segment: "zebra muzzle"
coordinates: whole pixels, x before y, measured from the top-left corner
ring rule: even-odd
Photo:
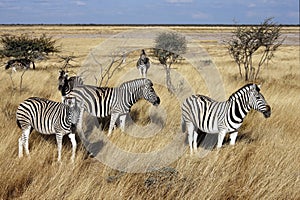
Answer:
[[[155,106],[158,106],[160,103],[160,99],[161,98],[157,97],[157,100],[153,102],[154,107]]]
[[[265,118],[269,118],[271,115],[271,107],[268,105],[266,105],[266,109],[263,113],[263,114]]]

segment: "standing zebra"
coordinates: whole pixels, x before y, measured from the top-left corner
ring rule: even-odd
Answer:
[[[75,135],[76,123],[78,122],[80,114],[80,109],[76,102],[75,98],[66,98],[64,103],[56,102],[46,99],[35,97],[30,97],[21,103],[18,108],[16,114],[17,124],[22,130],[22,135],[19,139],[19,157],[23,157],[23,146],[24,146],[26,154],[29,155],[28,142],[30,133],[34,129],[38,132],[45,134],[56,134],[56,138],[58,147],[58,161],[62,160],[61,159],[62,139],[64,135],[68,134],[72,144],[72,155],[71,159],[73,162],[75,158],[76,144]]]
[[[92,115],[101,118],[111,115],[111,117],[108,136],[110,136],[116,121],[120,116],[120,127],[122,131],[124,131],[125,125],[125,121],[127,113],[129,113],[131,107],[139,100],[143,98],[154,105],[159,105],[160,99],[156,94],[153,88],[153,84],[150,80],[145,78],[142,78],[122,83],[119,87],[112,88],[91,86],[86,85],[77,87],[73,89],[69,95],[71,97],[75,97],[78,101],[82,102],[85,110]],[[77,129],[81,130],[81,126]]]
[[[145,78],[147,77],[147,72],[150,67],[150,61],[145,52],[143,48],[141,55],[140,53],[140,57],[137,62],[136,66],[139,71],[141,76]]]
[[[199,129],[203,132],[211,134],[218,133],[218,137],[217,148],[220,148],[226,133],[230,133],[230,144],[234,145],[238,133],[238,129],[241,125],[248,112],[253,109],[263,113],[264,117],[267,118],[271,116],[271,109],[260,92],[260,86],[253,84],[247,84],[231,95],[227,101],[222,102],[218,102],[208,97],[201,95],[193,95],[185,100],[182,105],[182,131],[185,132],[187,126],[189,146],[191,154],[195,151],[197,150],[197,139],[198,135],[196,131]]]
[[[59,74],[58,82],[58,89],[61,93],[62,97],[62,102],[64,102],[65,97],[72,91],[74,87],[76,87],[80,85],[83,85],[83,81],[81,77],[77,76],[68,77],[68,73],[63,70],[61,70]]]

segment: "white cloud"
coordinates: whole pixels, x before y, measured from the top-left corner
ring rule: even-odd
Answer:
[[[210,17],[207,13],[201,12],[196,12],[198,13],[195,13],[191,16],[195,19],[208,19]]]
[[[274,0],[262,0],[262,3],[267,4],[274,4],[279,2],[277,0],[277,2]]]
[[[81,1],[75,1],[75,4],[78,6],[85,6],[87,4],[85,2]]]
[[[298,10],[298,12],[296,11],[290,11],[292,12],[288,12],[287,16],[297,19],[298,18],[299,19],[300,14]]]
[[[248,8],[252,8],[256,7],[256,4],[254,3],[249,3],[248,6]]]
[[[192,0],[166,0],[166,2],[171,3],[191,3],[194,1]]]

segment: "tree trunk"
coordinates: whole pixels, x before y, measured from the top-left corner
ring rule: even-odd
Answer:
[[[172,93],[175,93],[175,88],[172,83],[171,78],[171,67],[170,69],[171,63],[169,66],[165,66],[166,74],[166,83],[168,91]]]
[[[254,78],[254,80],[256,80],[260,71],[260,67],[262,66],[258,66],[258,68]]]
[[[243,77],[240,63],[238,64],[240,77],[241,79]]]
[[[255,67],[254,69],[252,59],[252,54],[250,54],[248,59],[250,59],[248,61],[249,65],[249,69],[250,71],[249,70],[248,80],[253,81],[255,71]]]
[[[248,81],[249,71],[249,67],[247,62],[244,63],[245,75],[245,81]]]

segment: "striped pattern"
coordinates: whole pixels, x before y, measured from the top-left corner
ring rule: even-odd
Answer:
[[[153,88],[153,83],[148,79],[143,78],[141,79],[136,79],[131,81],[125,82],[118,87],[114,88],[90,86],[87,85],[75,87],[69,95],[71,97],[75,97],[78,101],[82,102],[85,110],[92,115],[101,118],[111,115],[111,118],[108,135],[110,135],[117,119],[120,117],[121,128],[124,132],[125,124],[126,114],[129,113],[130,109],[138,100],[142,99],[146,100],[154,105],[158,105],[160,101]]]
[[[144,50],[142,50],[142,52],[138,60],[136,65],[138,70],[139,70],[141,76],[145,78],[147,77],[147,72],[150,67],[150,61],[146,54]]]
[[[19,139],[19,157],[23,157],[23,147],[25,148],[25,152],[29,155],[28,142],[30,133],[34,129],[38,132],[45,134],[56,134],[56,136],[58,147],[58,161],[60,161],[61,157],[62,139],[64,135],[68,134],[71,140],[73,148],[72,159],[73,161],[75,157],[76,143],[75,136],[73,132],[79,116],[80,115],[80,111],[76,104],[75,99],[66,99],[65,103],[56,102],[46,99],[35,97],[31,97],[22,102],[19,106],[16,113],[16,117],[18,126],[22,129],[22,135]]]
[[[81,77],[77,76],[68,77],[68,73],[63,70],[61,70],[60,73],[58,80],[59,84],[58,89],[61,93],[62,97],[62,103],[67,95],[73,90],[73,88],[84,84],[83,79]]]
[[[271,109],[260,92],[260,87],[255,84],[247,84],[231,95],[227,101],[222,102],[218,102],[208,97],[201,95],[193,95],[184,101],[181,108],[182,112],[182,132],[188,131],[188,137],[191,154],[195,151],[197,150],[197,139],[198,135],[196,131],[199,130],[206,133],[218,134],[218,140],[217,147],[220,148],[226,133],[230,133],[230,144],[234,145],[237,136],[238,130],[247,114],[252,109],[262,112],[267,119],[271,114]]]

